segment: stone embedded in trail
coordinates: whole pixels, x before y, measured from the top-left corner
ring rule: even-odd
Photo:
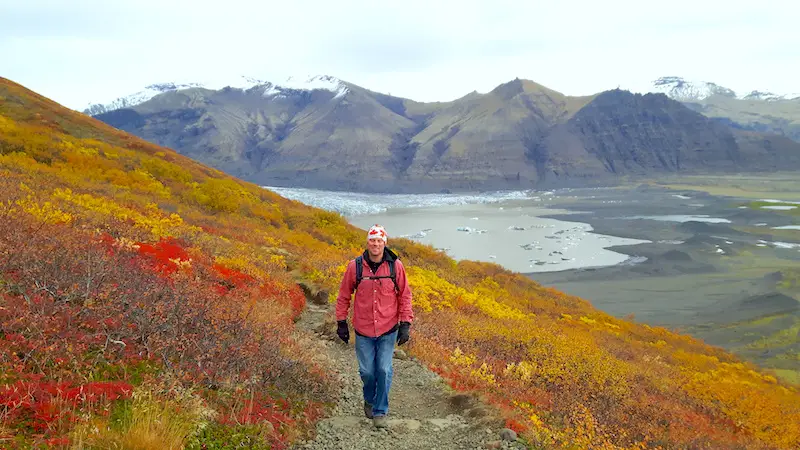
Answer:
[[[363,421],[362,417],[356,416],[335,416],[327,419],[323,419],[331,428],[342,429],[350,429],[359,425]]]
[[[429,418],[425,421],[433,425],[439,429],[443,429],[456,426],[466,426],[466,422],[463,417],[456,414],[451,414],[444,418]]]
[[[393,429],[398,428],[405,428],[411,431],[415,431],[419,429],[422,425],[419,420],[411,419],[388,419],[387,423],[389,427]]]
[[[516,432],[508,428],[505,428],[500,431],[500,437],[505,441],[515,441],[517,440],[517,436]]]
[[[487,406],[483,405],[478,405],[474,407],[466,410],[465,409],[464,414],[468,417],[479,418],[488,416],[491,412]]]
[[[320,289],[312,283],[302,281],[297,284],[301,287],[307,300],[311,303],[317,305],[324,306],[328,304],[328,299],[329,295],[327,291]]]
[[[457,409],[461,410],[465,410],[475,406],[478,402],[473,396],[466,394],[462,394],[461,393],[450,396],[449,401],[452,406]]]

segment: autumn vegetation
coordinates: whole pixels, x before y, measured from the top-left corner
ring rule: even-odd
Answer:
[[[326,362],[315,355],[308,338],[294,328],[306,302],[300,284],[335,294],[347,260],[361,252],[365,235],[340,216],[291,201],[68,110],[8,80],[0,79],[0,448],[286,448],[329,412],[339,390]],[[498,414],[533,448],[593,449],[686,448],[743,449],[791,449],[800,447],[800,393],[798,387],[778,380],[772,374],[691,337],[606,315],[589,304],[491,264],[453,260],[430,247],[395,238],[391,244],[407,266],[417,317],[408,350],[458,390],[470,393],[495,406]]]

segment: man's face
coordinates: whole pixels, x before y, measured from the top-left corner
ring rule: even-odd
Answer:
[[[385,242],[380,238],[373,238],[368,240],[368,250],[371,255],[376,257],[382,255],[385,247]]]

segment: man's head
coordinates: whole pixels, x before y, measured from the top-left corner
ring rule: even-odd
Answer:
[[[369,254],[376,258],[383,255],[384,249],[388,240],[388,236],[385,230],[382,226],[376,224],[370,228],[367,237],[367,245]]]

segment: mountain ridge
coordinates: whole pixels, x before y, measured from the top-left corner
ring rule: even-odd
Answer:
[[[331,75],[291,76],[281,81],[271,81],[244,75],[229,79],[214,80],[205,82],[175,81],[155,83],[145,86],[144,90],[105,102],[89,102],[82,112],[91,115],[96,115],[127,107],[133,107],[163,93],[199,87],[214,90],[219,90],[227,88],[238,89],[246,91],[255,87],[264,87],[265,95],[278,95],[285,90],[329,90],[344,95],[350,83]],[[633,93],[662,93],[673,99],[683,102],[701,101],[713,96],[719,96],[743,100],[764,101],[800,100],[800,92],[783,94],[778,94],[768,91],[753,89],[742,95],[731,89],[712,82],[686,79],[678,76],[664,76],[653,80],[645,89],[624,88]],[[474,90],[454,100],[426,102],[419,102],[412,99],[405,100],[419,103],[438,104],[461,100],[473,96],[486,94]],[[531,83],[542,89],[556,92],[533,81],[516,78],[514,80],[498,85],[491,92],[517,80],[523,83]],[[376,94],[390,95],[372,91]]]
[[[333,76],[321,75],[302,77],[291,76],[279,83],[275,83],[244,75],[228,80],[213,80],[202,82],[161,82],[148,85],[141,91],[126,95],[107,102],[89,102],[82,112],[93,116],[124,108],[133,107],[145,102],[160,94],[196,88],[200,88],[212,90],[235,89],[245,91],[255,88],[261,88],[265,97],[290,95],[292,91],[330,90],[339,95],[344,95],[347,91],[346,83]]]
[[[669,97],[682,102],[690,102],[704,100],[716,96],[731,98],[742,100],[768,101],[796,100],[800,99],[800,93],[775,94],[769,91],[752,90],[743,95],[738,94],[732,89],[724,87],[712,82],[695,80],[687,80],[681,77],[675,76],[667,76],[655,79],[647,90],[656,93],[663,93]]]
[[[588,96],[568,96],[530,80],[514,79],[484,94],[472,93],[450,102],[424,103],[380,93],[331,77],[316,78],[327,84],[315,89],[276,88],[273,84],[256,84],[248,89],[226,88],[219,90],[196,88],[166,92],[132,107],[101,114],[95,117],[116,127],[182,153],[238,177],[265,185],[319,188],[334,190],[400,192],[436,192],[444,190],[489,190],[613,183],[620,176],[648,176],[679,171],[689,173],[774,170],[778,167],[800,167],[800,144],[766,134],[760,144],[751,131],[719,124],[701,114],[687,114],[693,109],[662,94],[636,94],[619,89]],[[587,116],[584,110],[600,100],[616,102],[590,111],[616,117],[613,121]],[[577,126],[575,117],[583,111],[584,126]],[[700,151],[715,158],[697,157]],[[368,188],[365,179],[375,181]],[[628,111],[618,115],[615,108]]]

